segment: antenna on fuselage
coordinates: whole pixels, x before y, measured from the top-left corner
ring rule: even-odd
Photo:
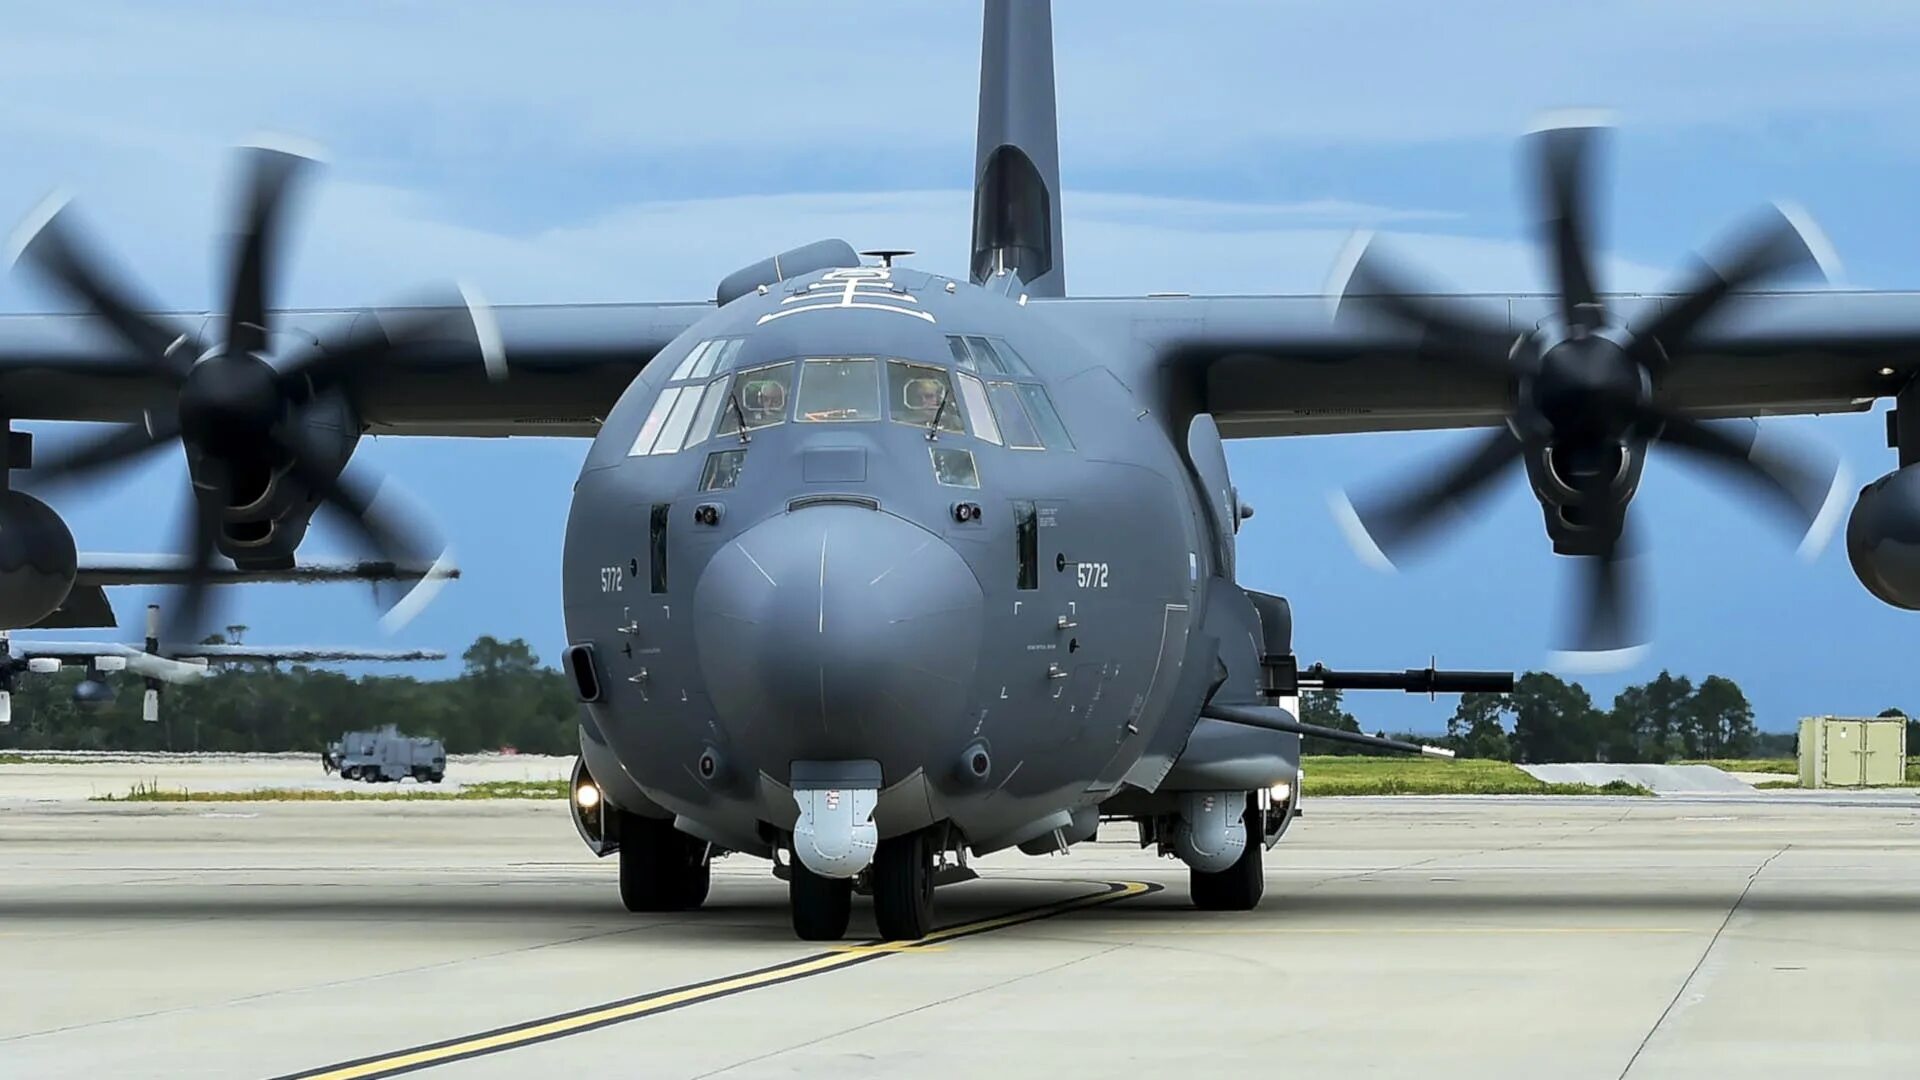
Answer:
[[[876,257],[881,260],[883,268],[892,268],[895,259],[915,254],[913,250],[903,249],[875,249],[860,252],[859,254],[865,257]]]

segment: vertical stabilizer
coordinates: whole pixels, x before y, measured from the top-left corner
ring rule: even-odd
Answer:
[[[971,277],[975,283],[984,283],[1003,269],[1022,281],[1021,291],[1033,296],[1054,297],[1065,295],[1056,111],[1050,5],[1049,0],[987,0],[985,5],[974,200]]]

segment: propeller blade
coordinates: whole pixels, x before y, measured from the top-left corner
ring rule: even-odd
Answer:
[[[1651,367],[1665,365],[1669,349],[1676,349],[1730,294],[1781,279],[1816,273],[1831,281],[1838,277],[1838,261],[1828,240],[1811,218],[1796,208],[1776,203],[1758,215],[1730,240],[1716,259],[1700,259],[1696,268],[1679,290],[1681,299],[1670,302],[1651,326],[1635,337],[1635,358]]]
[[[1810,448],[1793,443],[1749,420],[1705,422],[1661,410],[1650,410],[1664,426],[1658,437],[1662,443],[1686,452],[1698,462],[1719,468],[1761,494],[1800,531],[1799,555],[1809,560],[1819,555],[1839,525],[1852,478],[1842,459],[1817,455]]]
[[[292,393],[320,392],[353,379],[360,371],[375,366],[392,354],[438,349],[474,350],[489,381],[500,381],[507,376],[503,339],[492,310],[473,286],[463,285],[451,296],[434,298],[434,302],[412,306],[387,308],[378,312],[379,333],[336,348],[310,353],[282,369],[278,382]]]
[[[1597,328],[1604,321],[1591,257],[1594,213],[1590,182],[1608,129],[1592,116],[1558,117],[1553,125],[1537,130],[1527,138],[1538,181],[1539,235],[1544,250],[1549,253],[1562,318],[1569,327]]]
[[[1336,273],[1333,293],[1337,298],[1336,314],[1349,310],[1376,311],[1422,332],[1418,350],[1452,363],[1492,370],[1504,375],[1517,374],[1511,356],[1518,336],[1505,323],[1478,317],[1453,305],[1442,303],[1432,290],[1421,287],[1416,277],[1394,264],[1393,260],[1364,234],[1358,236],[1342,259],[1346,273]]]
[[[191,486],[182,550],[187,559],[187,573],[159,639],[166,646],[175,647],[199,643],[205,623],[217,543],[223,508],[228,501],[225,478],[215,479],[213,489]],[[209,463],[206,472],[216,472],[218,467]]]
[[[1608,475],[1595,473],[1583,479],[1580,494],[1582,506],[1603,508],[1592,525],[1613,539],[1597,554],[1578,556],[1582,565],[1574,617],[1565,635],[1567,646],[1554,655],[1553,666],[1561,670],[1595,673],[1621,670],[1637,662],[1647,650],[1637,604],[1638,584],[1631,574],[1625,506],[1612,509],[1613,519],[1604,519],[1605,508],[1612,507]]]
[[[180,435],[177,417],[146,414],[146,423],[120,426],[100,437],[47,454],[30,469],[28,474],[36,484],[50,484],[77,479],[111,466],[130,461],[162,448]]]
[[[394,509],[398,500],[383,500],[380,496],[388,488],[384,485],[369,486],[344,472],[337,475],[315,463],[326,459],[319,449],[309,446],[305,434],[297,430],[281,433],[279,440],[292,457],[292,473],[323,499],[324,504],[344,518],[357,536],[374,550],[378,557],[399,566],[429,567],[427,573],[415,581],[407,593],[394,603],[383,618],[383,625],[390,633],[411,620],[445,585],[452,557],[445,546],[429,539],[407,521],[404,512]]]
[[[132,350],[158,368],[180,380],[202,350],[191,335],[146,313],[156,308],[124,282],[116,280],[96,255],[87,251],[72,223],[65,196],[55,196],[42,203],[22,224],[10,242],[11,261],[23,262],[59,288],[69,298],[80,301],[101,318]]]
[[[230,354],[243,355],[264,351],[267,343],[267,314],[278,272],[279,234],[283,224],[288,197],[302,175],[315,162],[300,154],[263,145],[243,148],[244,183],[239,210],[240,228],[236,235],[224,349]]]
[[[1459,513],[1505,469],[1518,460],[1524,447],[1504,425],[1481,437],[1429,479],[1384,498],[1369,500],[1357,508],[1343,493],[1334,494],[1334,514],[1362,560],[1381,569],[1391,569],[1395,558],[1411,549],[1454,514]]]

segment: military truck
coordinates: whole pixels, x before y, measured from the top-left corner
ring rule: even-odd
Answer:
[[[323,755],[323,768],[330,773],[337,771],[345,779],[372,783],[395,782],[410,776],[417,781],[439,783],[444,779],[446,760],[444,745],[440,740],[402,735],[395,725],[390,724],[374,730],[345,733],[340,740],[329,745]]]

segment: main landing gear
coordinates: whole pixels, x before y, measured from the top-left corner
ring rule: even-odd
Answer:
[[[671,821],[620,812],[619,882],[621,898],[627,910],[634,912],[668,912],[700,907],[709,893],[711,870],[707,844],[675,829]]]
[[[933,896],[936,877],[936,846],[933,831],[923,830],[881,841],[864,878],[873,898],[875,918],[881,938],[891,941],[924,939],[933,926]],[[792,920],[797,935],[804,940],[823,941],[838,940],[846,936],[850,921],[855,880],[828,878],[811,871],[799,858],[790,858],[787,864]]]

